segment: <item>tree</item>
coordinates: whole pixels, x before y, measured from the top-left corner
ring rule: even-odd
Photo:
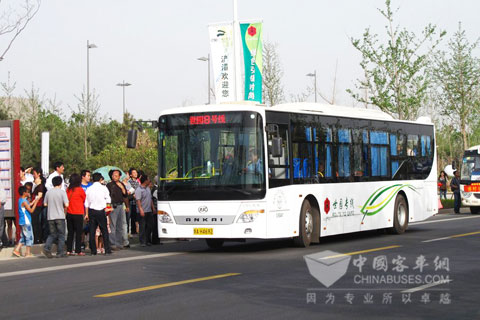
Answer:
[[[435,101],[441,114],[449,118],[454,126],[452,129],[459,130],[462,136],[463,145],[463,149],[469,148],[469,136],[472,132],[480,110],[480,59],[474,57],[473,51],[478,47],[479,41],[469,43],[464,30],[463,31],[460,22],[458,29],[448,43],[448,52],[438,51],[435,55],[433,61],[432,75],[437,89],[434,93]]]
[[[438,164],[438,168],[443,168],[454,161],[459,164],[458,160],[462,157],[464,151],[462,141],[462,137],[458,130],[455,130],[452,125],[444,125],[442,126],[436,126],[436,139],[435,143],[437,147]]]
[[[263,51],[263,100],[266,105],[272,106],[280,103],[284,101],[284,91],[282,82],[283,72],[277,50],[277,44],[265,41]]]
[[[84,156],[85,162],[91,154],[91,149],[89,149],[89,141],[92,136],[92,128],[97,124],[98,120],[98,116],[100,105],[98,102],[98,96],[94,92],[90,94],[89,98],[86,93],[82,92],[79,96],[75,96],[78,102],[75,110],[72,109],[72,116],[75,120],[75,122],[81,124],[82,129],[81,131],[81,135],[83,142]]]
[[[323,100],[332,105],[334,105],[336,101],[336,89],[337,83],[336,85],[337,79],[338,61],[337,59],[335,67],[335,71],[333,80],[332,89],[332,95],[331,99],[328,99],[321,91],[317,89],[317,93]]]
[[[25,92],[25,97],[16,97],[22,104],[20,114],[27,115],[20,118],[21,150],[21,157],[23,166],[33,166],[40,165],[41,159],[41,133],[47,130],[50,134],[50,162],[63,161],[66,168],[66,175],[88,168],[94,169],[97,167],[89,167],[90,162],[85,159],[84,131],[87,127],[87,149],[89,153],[89,159],[100,154],[111,155],[115,145],[120,148],[126,141],[126,132],[120,123],[111,119],[101,118],[97,115],[97,111],[85,111],[81,106],[67,119],[61,111],[60,104],[54,99],[45,99],[38,89],[32,85],[31,89]],[[109,163],[112,164],[120,163],[120,158]],[[111,149],[105,149],[109,144]],[[127,116],[129,122],[133,121]],[[108,160],[112,160],[111,156]]]
[[[307,101],[307,99],[313,94],[314,96],[314,92],[313,88],[309,87],[307,87],[305,91],[295,94],[290,94],[290,101],[294,103],[298,103]]]
[[[11,117],[13,112],[12,111],[14,99],[13,94],[14,91],[16,86],[16,82],[11,83],[10,71],[9,73],[8,71],[8,77],[7,82],[4,82],[0,83],[1,88],[4,95],[0,98],[0,120],[9,120]]]
[[[29,0],[25,0],[21,6],[21,10],[15,11],[9,6],[1,11],[0,16],[0,37],[3,36],[7,38],[6,47],[0,49],[0,61],[4,59],[5,56],[12,46],[13,43],[22,32],[27,26],[37,13],[40,7],[41,1],[39,0],[33,1]],[[2,5],[6,2],[0,0],[0,5]]]
[[[88,167],[95,169],[107,165],[114,165],[126,170],[131,167],[134,167],[142,170],[153,179],[153,177],[157,174],[158,158],[158,146],[155,137],[157,136],[153,133],[147,132],[139,132],[137,143],[137,147],[134,149],[128,149],[126,146],[126,139],[122,136],[115,139],[112,143],[105,146],[101,152],[93,156],[88,159]]]
[[[428,57],[445,34],[445,32],[437,32],[437,27],[430,24],[425,27],[420,38],[413,33],[394,24],[394,14],[391,8],[391,0],[386,0],[386,10],[377,9],[386,20],[386,31],[387,39],[386,43],[380,41],[379,36],[372,33],[368,27],[363,34],[362,39],[351,38],[352,45],[361,53],[362,57],[360,64],[365,76],[364,80],[357,80],[356,89],[362,92],[366,91],[367,95],[356,93],[351,90],[347,90],[356,101],[376,106],[385,112],[399,119],[407,119],[412,120],[416,118],[421,107],[425,100],[430,81],[427,75]],[[426,52],[422,52],[427,42],[432,44],[426,50]]]

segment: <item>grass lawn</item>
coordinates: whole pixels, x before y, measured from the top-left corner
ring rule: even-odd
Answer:
[[[454,200],[452,199],[446,199],[448,200],[443,199],[441,201],[444,209],[445,208],[453,208],[454,206]]]

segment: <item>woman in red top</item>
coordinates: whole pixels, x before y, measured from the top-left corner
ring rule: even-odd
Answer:
[[[82,233],[85,208],[84,206],[86,195],[81,185],[81,176],[75,173],[70,176],[69,185],[67,192],[67,196],[69,201],[69,205],[67,209],[67,226],[68,230],[67,245],[67,255],[79,255],[83,256],[85,255],[81,250],[81,237]],[[75,253],[72,252],[72,248],[74,233],[75,235]]]

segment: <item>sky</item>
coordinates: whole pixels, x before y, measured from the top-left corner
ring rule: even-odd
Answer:
[[[90,89],[99,95],[100,114],[120,121],[122,110],[122,88],[115,85],[123,80],[133,85],[126,88],[126,108],[135,118],[156,119],[162,109],[205,104],[207,100],[207,63],[196,59],[209,54],[208,23],[233,20],[233,0],[179,0],[175,1],[153,0],[43,0],[39,12],[15,42],[12,48],[0,63],[0,82],[6,82],[9,75],[16,84],[15,95],[22,95],[33,86],[47,99],[55,98],[64,114],[69,114],[78,102],[75,96],[79,96],[86,86],[87,39],[98,47],[90,50]],[[264,40],[276,43],[284,74],[283,81],[286,98],[305,91],[307,86],[312,86],[313,79],[305,74],[317,70],[317,87],[326,96],[331,97],[335,67],[338,61],[336,104],[351,106],[353,102],[345,90],[354,88],[355,80],[361,76],[360,55],[351,45],[350,37],[360,38],[365,28],[370,27],[373,32],[384,34],[384,20],[376,9],[385,7],[382,0],[329,0],[238,0],[238,15],[240,20],[263,19]],[[426,24],[431,23],[446,31],[449,38],[456,31],[460,21],[471,42],[479,37],[480,23],[478,16],[480,1],[451,0],[392,0],[392,8],[399,8],[396,22],[419,35]],[[8,6],[18,8],[21,0],[2,0],[0,10]],[[0,36],[0,49],[5,47],[6,36]]]

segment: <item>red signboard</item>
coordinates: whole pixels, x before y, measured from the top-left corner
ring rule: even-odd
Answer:
[[[192,125],[198,125],[219,124],[224,124],[226,123],[226,119],[225,114],[216,114],[212,115],[204,115],[190,116],[189,120],[189,124]]]
[[[471,183],[473,184],[464,186],[464,191],[467,192],[480,192],[480,183]]]

